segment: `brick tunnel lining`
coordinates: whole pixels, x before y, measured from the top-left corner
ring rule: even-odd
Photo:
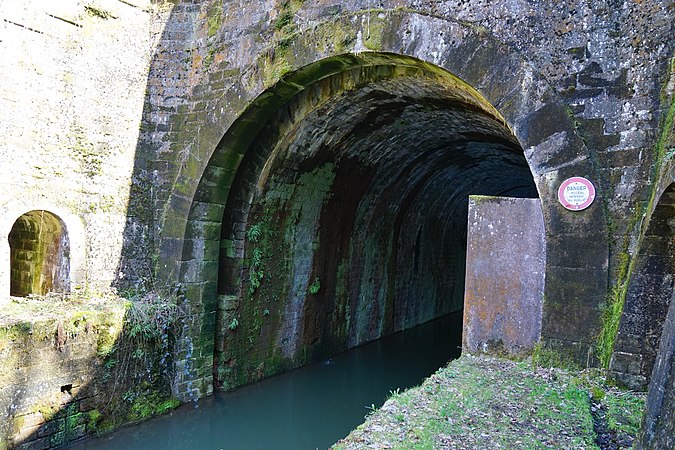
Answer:
[[[218,293],[238,299],[232,311],[218,314],[216,348],[216,377],[225,388],[275,373],[431,320],[462,308],[468,194],[538,197],[535,184],[518,142],[504,123],[436,80],[415,76],[396,76],[363,83],[338,94],[325,96],[337,83],[329,78],[305,90],[281,108],[258,132],[238,170],[224,214],[222,239],[232,251],[222,256]],[[242,324],[242,333],[230,333],[233,324]]]

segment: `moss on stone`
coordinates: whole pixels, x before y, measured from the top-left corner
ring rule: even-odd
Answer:
[[[382,48],[383,33],[385,25],[383,19],[378,16],[368,17],[366,29],[364,31],[363,42],[365,47],[373,51],[380,51]]]
[[[118,298],[90,298],[81,296],[58,298],[22,298],[12,302],[3,310],[5,325],[0,327],[0,348],[12,349],[6,362],[11,362],[12,367],[23,367],[26,353],[51,351],[58,352],[54,347],[70,346],[78,352],[78,358],[87,358],[91,365],[91,372],[86,372],[98,382],[107,387],[105,393],[97,394],[106,397],[98,400],[96,395],[90,399],[98,405],[95,410],[80,412],[82,404],[73,390],[73,401],[65,407],[61,406],[61,396],[38,398],[33,407],[21,414],[40,414],[49,430],[50,445],[62,445],[83,436],[87,432],[105,432],[129,421],[131,416],[135,419],[145,418],[149,414],[160,414],[176,406],[178,401],[170,397],[168,384],[165,376],[166,364],[162,365],[160,359],[169,358],[169,338],[163,343],[135,338],[123,334],[124,316],[131,303]],[[135,389],[141,379],[140,391],[145,400],[138,403],[135,409],[121,397],[131,383]],[[53,367],[31,364],[30,368],[45,377]],[[81,387],[85,391],[92,388],[89,383]],[[14,426],[22,426],[21,420],[14,422]],[[0,368],[0,376],[5,377],[5,373]]]
[[[179,406],[180,402],[175,398],[171,397],[167,398],[156,392],[150,392],[150,393],[140,396],[134,400],[131,406],[129,414],[129,420],[134,421],[144,420],[153,416],[165,413]]]
[[[558,349],[552,349],[546,347],[540,342],[535,345],[531,357],[532,366],[535,368],[539,367],[544,368],[554,367],[566,370],[579,370],[580,368],[575,359],[574,356],[566,354]]]
[[[611,290],[607,299],[602,309],[601,330],[597,340],[596,347],[598,358],[602,367],[608,368],[620,322],[628,286],[629,274],[632,270],[632,260],[625,247],[619,257],[619,263],[617,281]]]
[[[96,432],[98,429],[98,424],[103,420],[103,416],[97,408],[86,413],[87,421],[87,431],[91,433],[92,432]]]
[[[214,37],[218,32],[221,26],[222,22],[222,8],[220,2],[214,2],[208,12],[207,21],[207,33],[209,38]]]
[[[44,405],[39,405],[36,410],[41,414],[45,421],[50,421],[56,416],[59,411],[59,406],[52,404],[48,404]]]
[[[110,326],[108,327],[101,326],[98,331],[97,350],[97,355],[102,358],[106,358],[114,352],[115,346],[121,330],[121,327]]]
[[[336,19],[329,25],[319,28],[312,31],[315,44],[324,53],[343,53],[350,50],[357,41],[357,34],[352,30],[344,26],[342,21]]]
[[[284,8],[279,14],[274,22],[273,26],[275,30],[280,31],[291,24],[294,16],[293,12],[288,8]]]
[[[602,317],[601,330],[597,338],[596,347],[601,366],[605,368],[609,366],[615,343],[631,278],[637,261],[636,255],[629,254],[630,238],[637,229],[639,233],[638,242],[641,242],[646,230],[645,226],[647,216],[653,213],[658,194],[659,182],[663,176],[662,169],[666,162],[672,155],[668,150],[669,143],[672,143],[673,135],[673,121],[675,117],[675,96],[670,93],[671,97],[667,98],[666,94],[667,90],[664,86],[662,98],[662,103],[666,105],[666,113],[662,119],[660,135],[654,150],[655,160],[653,170],[654,176],[657,181],[650,186],[650,195],[648,201],[636,207],[634,216],[629,220],[622,248],[618,256],[618,264],[615,281],[602,310]],[[670,75],[675,69],[675,58],[671,62],[670,72],[665,79],[670,80]],[[610,233],[609,240],[613,239]],[[609,229],[611,234],[611,223]]]

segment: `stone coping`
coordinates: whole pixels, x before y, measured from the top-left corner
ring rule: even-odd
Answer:
[[[23,323],[34,323],[60,320],[78,315],[109,313],[117,315],[125,310],[129,301],[113,294],[86,295],[74,294],[49,294],[45,296],[12,297],[0,307],[0,327],[8,327]]]

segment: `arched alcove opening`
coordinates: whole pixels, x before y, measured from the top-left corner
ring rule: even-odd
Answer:
[[[70,281],[70,244],[67,231],[64,222],[57,216],[45,210],[35,210],[26,213],[19,217],[13,225],[8,237],[10,249],[10,296],[44,295],[51,292],[68,292]]]
[[[501,116],[472,88],[450,74],[408,57],[406,65],[386,64],[349,68],[313,81],[283,103],[267,102],[267,93],[224,135],[216,162],[204,173],[207,180],[232,179],[226,188],[204,182],[193,207],[222,214],[215,354],[216,380],[224,388],[236,386],[420,324],[463,308],[468,196],[472,194],[538,197],[536,186],[521,146]],[[223,161],[240,159],[241,163],[228,176]],[[225,200],[221,209],[212,205],[219,199]]]
[[[644,390],[648,386],[658,350],[664,324],[674,291],[675,271],[675,182],[663,192],[649,220],[648,226],[641,243],[628,288],[610,365],[610,369],[619,381],[630,388]]]

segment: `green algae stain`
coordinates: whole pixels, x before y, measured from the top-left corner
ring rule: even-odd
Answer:
[[[370,18],[364,31],[363,42],[364,46],[370,50],[374,51],[378,51],[382,50],[382,43],[384,27],[384,20],[377,18]]]
[[[221,26],[222,22],[222,8],[218,2],[214,2],[214,3],[209,10],[207,18],[207,33],[209,38],[214,37],[218,32]]]
[[[601,366],[608,369],[621,320],[631,277],[634,272],[638,257],[629,253],[631,231],[639,229],[639,243],[647,230],[645,226],[645,218],[654,211],[659,183],[652,183],[649,200],[636,207],[634,216],[630,220],[627,229],[627,236],[620,253],[616,280],[602,311],[602,318],[601,329],[596,342],[596,347]],[[673,154],[672,146],[675,135],[673,131],[673,125],[675,118],[675,95],[671,94],[669,99],[665,93],[668,89],[664,88],[661,102],[666,105],[666,113],[662,119],[660,135],[654,150],[655,156],[655,162],[653,172],[656,179],[661,180],[663,176],[662,170]],[[675,57],[671,62],[670,72],[666,78],[668,81],[675,68]]]
[[[320,274],[312,274],[312,262],[319,245],[317,232],[320,213],[335,176],[333,164],[325,164],[299,176],[293,184],[277,180],[268,181],[268,191],[254,202],[249,218],[250,223],[245,233],[246,244],[244,265],[249,271],[243,286],[242,300],[237,309],[237,326],[235,330],[225,330],[227,342],[217,368],[217,375],[222,389],[230,389],[288,369],[303,363],[308,354],[301,342],[292,356],[284,355],[279,349],[279,344],[285,338],[279,334],[289,327],[288,307],[295,302],[304,302],[307,296],[316,294],[321,290]],[[293,326],[305,326],[300,318]],[[221,326],[227,327],[228,323],[223,322]]]

